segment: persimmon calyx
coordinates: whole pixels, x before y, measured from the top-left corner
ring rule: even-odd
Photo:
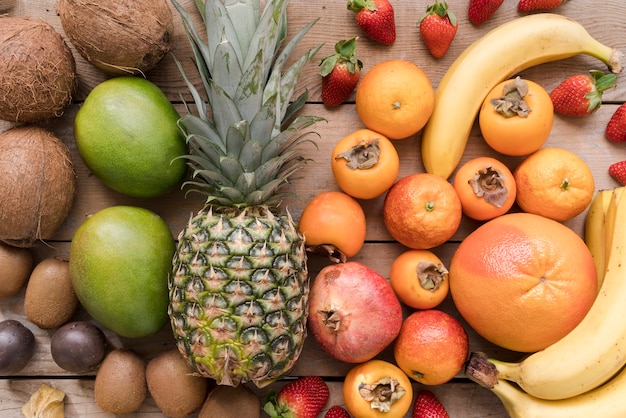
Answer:
[[[532,109],[529,106],[524,99],[524,98],[528,93],[529,88],[527,83],[518,76],[510,82],[505,84],[503,88],[503,96],[491,100],[491,104],[494,106],[494,110],[506,118],[517,116],[527,118]]]
[[[435,263],[430,261],[420,260],[416,268],[417,277],[422,288],[434,292],[438,290],[449,271],[440,263]]]
[[[306,247],[306,250],[309,252],[328,257],[332,262],[337,263],[345,263],[347,260],[347,256],[340,250],[335,246],[331,244],[323,244],[319,245],[311,245]]]
[[[335,159],[343,158],[347,161],[346,166],[352,170],[363,170],[371,168],[377,164],[380,158],[380,152],[379,139],[375,138],[370,141],[363,141],[345,151],[338,154]]]
[[[365,401],[370,403],[370,409],[376,409],[382,412],[389,412],[393,404],[405,395],[406,389],[400,385],[398,381],[390,377],[384,377],[372,384],[364,383],[359,384],[359,394]]]
[[[500,208],[507,199],[509,191],[504,182],[504,177],[500,171],[490,166],[488,166],[483,169],[479,170],[468,182],[476,196],[484,199],[488,203]]]

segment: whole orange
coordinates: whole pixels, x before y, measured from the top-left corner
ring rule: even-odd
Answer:
[[[573,152],[563,148],[551,147],[541,149],[533,153],[520,162],[514,171],[514,176],[517,189],[516,202],[523,211],[540,215],[559,221],[569,220],[582,213],[591,203],[595,190],[595,184],[593,174],[590,168],[582,158]]]
[[[409,61],[398,59],[380,62],[365,73],[357,87],[355,100],[357,113],[367,128],[380,133],[391,139],[404,139],[419,132],[425,125],[434,109],[434,90],[430,80],[421,68]]]
[[[402,244],[413,249],[429,249],[442,244],[452,237],[459,227],[462,217],[462,209],[461,202],[453,186],[445,178],[429,173],[416,173],[404,177],[397,181],[387,192],[383,205],[383,218],[386,228],[393,238]]]
[[[450,293],[458,311],[474,330],[488,340],[502,347],[519,352],[533,352],[544,349],[564,336],[582,320],[594,301],[597,291],[597,279],[593,258],[583,239],[571,229],[561,223],[538,215],[520,212],[503,215],[481,225],[463,240],[453,255],[449,267]]]
[[[461,371],[467,358],[469,350],[469,343],[467,334],[461,323],[449,314],[436,309],[414,311],[404,321],[399,334],[394,344],[394,357],[397,365],[410,377],[420,383],[427,385],[439,385],[447,382]]]

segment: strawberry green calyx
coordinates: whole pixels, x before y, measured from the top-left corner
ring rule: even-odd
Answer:
[[[427,7],[426,11],[419,20],[418,24],[428,16],[432,14],[435,14],[442,18],[448,17],[452,26],[457,26],[457,19],[455,14],[449,9],[448,5],[445,1],[441,2],[435,0],[435,3]]]
[[[345,64],[351,74],[354,74],[355,72],[363,67],[361,60],[359,60],[355,54],[356,48],[356,43],[358,36],[350,39],[338,41],[335,45],[335,53],[324,58],[320,64],[321,69],[320,73],[323,77],[329,75],[335,66],[341,64]]]
[[[590,74],[595,84],[595,89],[594,89],[585,95],[585,98],[589,100],[589,104],[588,109],[589,112],[600,107],[602,102],[602,96],[603,92],[607,90],[616,86],[616,75],[612,73],[605,74],[603,71],[595,70],[591,70]]]
[[[369,0],[349,0],[347,4],[348,11],[349,10],[350,10],[354,12],[358,12],[364,9],[368,9],[369,10],[374,11],[378,10],[376,5],[373,1]]]

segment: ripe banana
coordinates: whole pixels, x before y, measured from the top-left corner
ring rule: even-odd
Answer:
[[[476,365],[476,358],[471,358],[469,362],[479,369],[478,373],[468,365],[468,376],[483,386],[491,390],[500,400],[511,418],[588,418],[592,417],[613,418],[626,418],[626,404],[624,400],[626,396],[626,369],[622,369],[619,374],[603,385],[591,391],[567,399],[557,400],[550,400],[540,399],[528,394],[505,380],[494,379],[487,370],[487,376],[481,375],[480,365]]]
[[[422,159],[426,171],[448,179],[461,160],[471,130],[484,98],[498,83],[527,68],[540,64],[582,54],[593,56],[606,63],[613,73],[621,73],[620,52],[595,40],[580,23],[558,14],[542,13],[520,17],[503,24],[489,32],[469,46],[455,61],[437,86],[434,110],[422,133]]]
[[[620,186],[613,195],[616,204],[612,229],[612,241],[603,283],[594,303],[585,317],[573,330],[560,340],[545,349],[532,354],[518,363],[504,362],[493,359],[489,360],[498,371],[498,378],[516,382],[524,391],[538,398],[555,400],[569,398],[594,389],[607,381],[626,364],[626,279],[626,199],[615,199],[625,188]]]
[[[615,188],[610,200],[605,213],[605,269],[608,265],[610,257],[615,230],[614,225],[616,221],[617,205],[621,197],[624,188]]]
[[[612,198],[613,189],[604,189],[597,192],[589,207],[585,221],[585,241],[593,257],[596,269],[598,282],[598,290],[601,286],[603,281],[606,266],[605,257],[606,252],[605,248],[606,236],[606,229],[605,216]]]

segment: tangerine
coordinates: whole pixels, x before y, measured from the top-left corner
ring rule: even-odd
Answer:
[[[559,221],[566,221],[582,213],[591,203],[595,190],[595,184],[593,174],[590,168],[583,159],[571,151],[561,148],[552,147],[541,149],[533,153],[520,162],[514,172],[514,176],[517,189],[516,202],[523,211],[540,215]]]
[[[460,225],[462,217],[462,209],[461,202],[452,184],[440,176],[428,173],[416,173],[404,177],[399,180],[390,188],[385,197],[383,205],[383,220],[387,230],[395,240],[412,249],[429,249],[444,243],[454,235]]]
[[[414,135],[423,128],[433,112],[435,96],[431,81],[422,69],[410,61],[396,59],[381,62],[372,67],[362,78],[356,90],[356,110],[361,120],[367,128],[380,133],[391,139],[403,139]]]
[[[593,258],[583,239],[571,229],[559,222],[534,214],[521,212],[502,215],[481,225],[462,241],[452,257],[449,268],[450,292],[457,310],[476,332],[491,342],[507,349],[522,352],[535,352],[543,349],[560,339],[575,327],[583,318],[592,305],[597,293],[597,278]]]
[[[515,202],[517,188],[513,174],[503,162],[491,157],[477,157],[463,164],[458,170],[454,179],[453,185],[461,201],[463,212],[470,218],[481,221],[492,219],[509,211]]]
[[[397,365],[410,377],[417,382],[427,385],[439,385],[449,381],[462,370],[469,352],[469,342],[467,333],[460,322],[449,314],[437,309],[415,311],[405,319],[394,344],[394,357]]]

